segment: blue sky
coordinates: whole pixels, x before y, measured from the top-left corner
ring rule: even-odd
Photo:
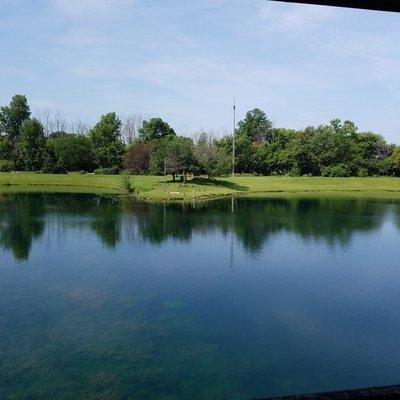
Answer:
[[[390,141],[400,143],[400,14],[374,12],[305,5],[299,5],[253,0],[176,1],[128,0],[0,0],[0,104],[7,104],[14,93],[26,94],[34,112],[45,107],[62,112],[66,118],[93,122],[103,113],[114,111],[121,114],[134,113],[165,118],[179,133],[190,134],[201,128],[220,133],[231,129],[231,98],[236,98],[239,119],[249,109],[260,106],[278,126],[297,128],[326,122],[335,117],[354,120],[360,129],[380,132]]]

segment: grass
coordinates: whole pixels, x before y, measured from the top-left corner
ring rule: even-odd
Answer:
[[[180,182],[173,182],[168,176],[166,183],[163,176],[132,176],[131,181],[134,191],[134,196],[143,200],[168,200],[175,201],[179,200],[206,199],[235,195],[268,196],[281,193],[336,194],[340,193],[367,194],[371,196],[400,197],[400,179],[384,177],[370,178],[334,178],[312,177],[262,177],[239,175],[234,178],[220,178],[213,180],[198,178],[191,180],[184,184]],[[74,173],[63,175],[45,174],[22,172],[0,173],[0,192],[25,192],[29,191],[62,192],[74,192],[104,194],[129,194],[123,176],[109,175],[80,174]]]

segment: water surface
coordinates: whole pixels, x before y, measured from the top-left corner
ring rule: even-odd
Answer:
[[[155,205],[82,194],[2,194],[0,198],[0,399],[240,399],[400,383],[400,263],[400,202],[359,198],[313,198],[230,199],[195,205]]]

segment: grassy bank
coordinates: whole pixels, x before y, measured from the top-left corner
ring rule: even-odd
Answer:
[[[202,179],[194,179],[184,184],[180,182],[173,182],[169,176],[164,183],[164,178],[159,176],[133,176],[131,180],[135,190],[135,197],[146,200],[177,200],[204,199],[235,195],[270,195],[276,193],[353,193],[400,197],[400,178],[333,178],[311,177],[270,177],[238,176],[234,178],[219,178],[214,180]],[[0,173],[0,192],[44,191],[49,192],[74,192],[112,194],[127,194],[122,177],[113,175],[75,174],[59,175],[30,173],[22,172],[20,173]]]

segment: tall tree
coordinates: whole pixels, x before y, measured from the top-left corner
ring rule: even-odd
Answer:
[[[37,119],[34,118],[30,119],[26,119],[22,124],[20,130],[20,139],[17,145],[18,154],[21,167],[26,170],[31,171],[40,170],[43,165],[45,145],[45,140],[43,126]]]
[[[175,131],[171,128],[169,124],[160,118],[152,118],[148,121],[143,121],[142,127],[138,131],[140,139],[146,141],[151,141],[157,139],[161,139],[169,135],[176,135]]]
[[[169,141],[175,137],[172,135],[168,135],[161,139],[153,140],[149,142],[150,154],[150,165],[149,172],[154,175],[160,175],[164,174],[166,154]]]
[[[181,172],[184,179],[182,180],[186,181],[186,176],[188,172],[192,167],[194,163],[193,148],[193,140],[189,138],[185,137],[178,137],[178,136],[169,141],[166,150],[166,155],[165,162],[167,171],[173,175],[173,180],[175,180],[175,174]]]
[[[96,164],[102,168],[117,166],[121,164],[124,151],[124,146],[120,138],[120,132],[121,122],[117,115],[113,112],[103,115],[102,116],[97,124],[90,131],[89,136],[92,143]]]
[[[26,97],[23,95],[14,95],[8,106],[4,106],[0,108],[0,132],[5,136],[7,145],[5,146],[6,152],[5,156],[15,162],[17,157],[16,145],[20,136],[20,129],[23,122],[30,117],[30,109]]]
[[[238,123],[237,136],[243,135],[248,137],[252,142],[261,143],[270,143],[273,139],[273,125],[272,121],[268,119],[264,111],[257,108],[254,108],[246,113],[245,119]]]

